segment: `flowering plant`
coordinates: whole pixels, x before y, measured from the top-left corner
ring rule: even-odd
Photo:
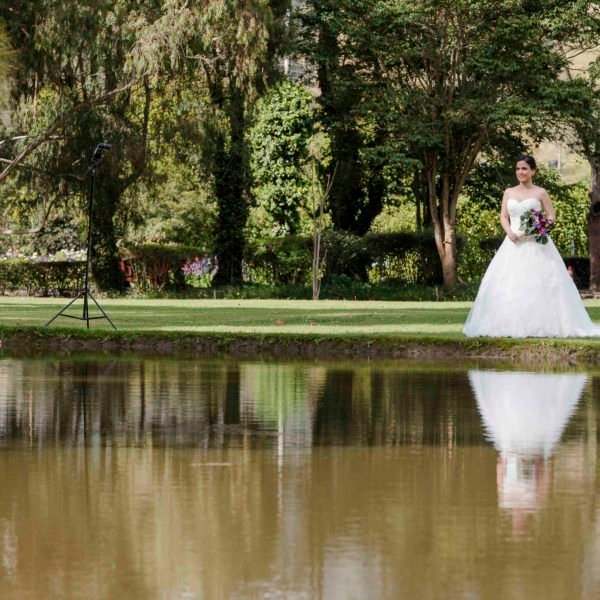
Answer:
[[[202,258],[197,257],[192,261],[188,259],[182,267],[183,272],[187,283],[195,287],[208,287],[214,276],[218,270],[218,262],[216,256],[212,258],[204,255]]]
[[[531,209],[531,210],[522,214],[521,217],[520,230],[524,232],[525,235],[534,236],[536,243],[545,244],[548,242],[548,233],[553,223],[550,219],[548,219],[540,210]]]

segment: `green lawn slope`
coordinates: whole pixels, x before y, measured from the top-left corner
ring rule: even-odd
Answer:
[[[288,301],[282,300],[170,300],[107,299],[100,302],[119,329],[115,333],[106,320],[92,321],[89,332],[82,321],[61,317],[48,327],[43,327],[68,301],[57,299],[0,297],[0,338],[3,348],[24,350],[28,348],[105,349],[147,349],[162,352],[188,351],[250,355],[264,353],[297,356],[337,355],[447,357],[489,356],[523,361],[540,359],[573,362],[600,362],[600,340],[587,339],[545,340],[535,339],[517,340],[497,338],[469,339],[462,336],[462,327],[471,305],[467,302]],[[593,320],[600,323],[600,301],[588,300],[585,304]],[[81,316],[82,305],[79,300],[68,313]]]

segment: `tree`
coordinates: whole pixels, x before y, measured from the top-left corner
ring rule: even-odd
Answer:
[[[336,165],[336,175],[329,198],[329,206],[334,227],[358,235],[365,234],[382,208],[385,194],[383,169],[387,163],[386,157],[373,150],[383,142],[383,130],[379,125],[378,114],[366,115],[358,111],[368,91],[360,63],[356,61],[352,46],[347,43],[351,24],[352,3],[333,0],[309,0],[302,4],[296,14],[299,50],[315,67],[320,94],[318,100],[321,106],[320,120],[331,140],[331,160],[328,175],[332,175],[331,169]],[[376,76],[376,70],[372,70],[369,76]]]
[[[565,58],[557,49],[576,36],[575,17],[588,14],[592,2],[491,0],[434,0],[386,2],[382,0],[341,1],[335,3],[335,14],[327,17],[336,24],[335,35],[321,61],[325,65],[328,54],[335,57],[339,48],[343,48],[344,62],[343,67],[360,76],[352,79],[359,90],[349,89],[356,100],[348,109],[355,119],[367,123],[378,122],[380,129],[371,134],[376,141],[384,130],[381,152],[403,150],[409,158],[418,161],[422,173],[446,287],[457,283],[456,214],[457,202],[466,180],[481,151],[497,139],[513,137],[534,142],[545,136],[559,111],[546,94],[565,66]]]
[[[135,41],[136,23],[142,4],[145,18],[153,18],[160,6],[160,1],[141,3],[135,0],[88,0],[76,3],[65,3],[54,0],[19,0],[0,8],[0,17],[5,20],[14,46],[20,48],[15,78],[13,120],[7,132],[21,133],[22,140],[2,147],[12,159],[0,176],[2,180],[27,158],[29,171],[19,170],[20,178],[35,174],[50,189],[66,197],[78,190],[84,196],[87,189],[83,175],[94,146],[99,141],[112,142],[113,149],[103,162],[97,184],[97,195],[93,217],[95,234],[92,241],[93,272],[96,283],[102,289],[119,288],[121,284],[117,261],[116,237],[114,218],[124,192],[144,173],[147,158],[146,147],[151,100],[151,83],[148,78],[138,77],[128,68],[127,56]]]
[[[241,283],[245,225],[248,214],[249,189],[247,136],[248,114],[259,94],[278,78],[278,55],[285,36],[284,20],[290,2],[281,1],[253,0],[241,3],[230,0],[212,0],[191,4],[174,1],[166,5],[160,18],[145,27],[134,53],[134,61],[149,72],[160,71],[166,59],[175,62],[186,76],[197,78],[205,85],[206,95],[202,127],[204,139],[199,149],[205,174],[213,182],[217,208],[215,243],[220,268],[214,280],[216,285]]]
[[[251,149],[251,168],[254,184],[253,190],[258,207],[265,211],[272,222],[269,234],[279,235],[296,234],[298,230],[300,217],[299,210],[308,192],[308,187],[302,168],[308,156],[307,148],[312,133],[314,116],[311,95],[304,87],[286,79],[278,84],[259,100],[256,107],[256,117],[250,131],[249,138]]]
[[[600,291],[600,58],[597,58],[583,73],[577,74],[570,67],[567,72],[568,76],[567,81],[561,81],[558,86],[558,97],[563,103],[566,122],[574,131],[576,135],[564,136],[571,141],[571,146],[583,154],[589,162],[591,170],[591,177],[589,194],[590,206],[588,221],[589,252],[590,262],[590,289],[596,292]]]
[[[25,118],[14,126],[27,134],[26,141],[3,147],[15,157],[0,176],[4,178],[30,155],[28,166],[45,170],[48,188],[57,188],[53,173],[69,171],[72,164],[85,165],[94,144],[103,139],[115,145],[101,165],[93,245],[95,281],[103,288],[117,287],[119,278],[116,262],[116,217],[126,192],[147,172],[149,131],[159,119],[151,119],[157,93],[165,89],[165,82],[173,78],[185,89],[195,89],[199,93],[189,112],[198,116],[197,131],[189,138],[198,140],[196,165],[202,176],[212,184],[217,202],[215,243],[220,265],[218,283],[240,282],[244,232],[248,209],[247,151],[246,146],[247,114],[260,92],[278,77],[278,50],[286,35],[284,23],[289,0],[255,0],[243,3],[221,0],[192,3],[177,0],[144,2],[137,0],[88,0],[78,3],[18,0],[12,6],[0,8],[0,16],[10,22],[10,34],[22,51],[16,98],[24,99]]]

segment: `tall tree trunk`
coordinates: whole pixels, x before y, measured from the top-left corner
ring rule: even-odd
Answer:
[[[336,175],[332,186],[329,202],[333,224],[335,229],[351,232],[356,235],[364,235],[369,228],[372,220],[365,226],[367,219],[361,219],[361,214],[368,210],[363,182],[363,168],[360,158],[360,151],[364,143],[360,132],[351,115],[352,110],[360,99],[356,91],[339,84],[336,78],[336,72],[338,68],[338,40],[326,24],[322,21],[318,31],[318,41],[321,59],[317,61],[317,78],[321,93],[319,99],[323,109],[325,127],[331,134],[331,165],[328,175],[332,174],[334,168]]]
[[[280,60],[282,56],[289,52],[290,46],[288,18],[292,5],[292,0],[270,0],[269,4],[273,17],[269,24],[269,35],[267,47],[267,55],[268,59],[266,67],[266,74],[267,76],[265,80],[259,79],[257,86],[259,93],[265,92],[265,86],[271,86],[280,80],[282,73]]]
[[[114,223],[114,218],[123,191],[119,182],[112,178],[109,173],[103,174],[99,173],[97,177],[92,217],[91,269],[94,280],[99,289],[104,291],[115,290],[120,290],[122,286],[122,277],[118,261],[116,238]]]
[[[384,174],[384,163],[377,163],[371,166],[367,173],[368,177],[366,184],[366,195],[365,202],[359,215],[357,216],[356,229],[360,236],[368,232],[374,219],[382,212],[386,190],[386,186]],[[380,128],[375,135],[374,146],[382,146],[385,142],[385,134]]]
[[[600,155],[593,155],[588,157],[591,167],[590,208],[588,219],[589,250],[590,264],[590,289],[595,292],[600,292]]]
[[[216,195],[218,207],[216,242],[216,251],[219,267],[214,279],[214,285],[238,285],[242,283],[242,266],[244,243],[244,228],[247,220],[248,210],[245,194],[245,174],[244,147],[245,129],[244,96],[241,90],[234,88],[232,92],[231,104],[228,110],[231,136],[229,147],[227,149],[224,137],[220,141],[220,149],[217,154],[215,178]]]
[[[454,287],[458,283],[457,262],[456,209],[459,195],[464,186],[467,177],[483,144],[484,136],[481,132],[471,138],[464,141],[464,154],[457,156],[453,156],[450,151],[450,146],[448,142],[446,152],[440,156],[434,153],[425,154],[423,158],[424,172],[424,178],[434,231],[435,240],[442,268],[444,286],[448,288]]]
[[[333,136],[333,141],[331,150],[332,158],[331,164],[337,166],[336,179],[333,184],[330,200],[330,205],[333,223],[335,228],[361,235],[365,233],[358,225],[357,221],[360,199],[364,194],[362,183],[362,169],[359,160],[359,151],[361,144],[361,138],[357,131],[350,125],[338,125]]]
[[[444,287],[450,288],[455,286],[458,282],[457,269],[456,234],[455,227],[447,225],[444,229],[442,246],[444,251],[440,253],[440,247],[438,244],[438,254],[439,252],[442,265]]]
[[[450,176],[446,173],[442,174],[441,179],[445,182],[438,192],[437,156],[430,156],[425,159],[425,177],[428,199],[432,220],[436,245],[442,268],[444,287],[451,288],[457,284],[457,266],[455,208],[451,205],[455,195],[450,193],[448,182]]]

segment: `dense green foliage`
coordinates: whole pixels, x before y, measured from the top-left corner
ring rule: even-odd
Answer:
[[[361,210],[340,191],[368,187],[357,157],[359,151],[385,165],[397,163],[401,157],[417,165],[418,186],[424,187],[446,285],[456,284],[457,248],[456,234],[457,202],[480,152],[493,152],[507,141],[540,140],[551,131],[560,112],[560,102],[550,94],[568,62],[562,47],[580,41],[578,37],[588,26],[597,30],[598,24],[589,14],[597,5],[587,2],[521,2],[513,0],[423,0],[419,2],[387,2],[383,0],[309,1],[303,17],[306,38],[316,40],[308,47],[318,68],[325,118],[334,119],[333,154],[342,167],[342,180],[332,193],[343,198],[341,211],[351,208],[353,219]],[[579,31],[572,26],[579,16],[583,20]],[[375,172],[368,181],[378,181]],[[360,195],[354,190],[352,201]],[[361,135],[356,124],[361,123]]]
[[[8,260],[0,261],[0,295],[9,292],[25,292],[30,295],[53,296],[60,296],[68,294],[72,294],[81,288],[83,281],[85,266],[84,262],[61,261],[45,262],[35,262],[22,260]]]
[[[18,0],[0,5],[0,98],[7,106],[0,120],[0,225],[9,230],[40,230],[34,236],[0,237],[0,254],[53,255],[84,249],[90,154],[100,140],[113,144],[98,167],[92,246],[94,284],[103,291],[123,288],[119,258],[131,257],[138,291],[260,284],[303,286],[310,281],[313,250],[307,236],[313,229],[316,208],[311,203],[311,183],[333,182],[324,207],[325,286],[339,280],[363,285],[474,284],[489,261],[499,229],[497,216],[502,190],[513,182],[514,157],[542,139],[570,138],[592,165],[592,199],[600,181],[598,151],[599,59],[581,72],[571,68],[573,56],[597,42],[600,25],[598,4],[587,0],[540,2],[520,0],[308,0],[296,4],[288,0],[185,2],[181,0],[83,0]],[[553,237],[562,254],[587,255],[587,199],[583,185],[567,186],[548,171],[537,180],[552,194],[559,216]],[[194,276],[180,269],[189,260]]]
[[[433,237],[429,234],[407,232],[393,233],[372,233],[362,237],[345,232],[337,233],[329,230],[323,237],[322,243],[327,267],[324,283],[329,285],[333,281],[393,285],[428,284],[442,284],[442,277]],[[259,241],[249,245],[246,253],[247,278],[254,283],[273,285],[279,284],[296,285],[308,285],[311,278],[311,265],[312,239],[300,235]]]
[[[257,208],[255,219],[260,227],[260,234],[284,235],[297,233],[300,225],[300,209],[304,207],[308,191],[308,187],[302,168],[307,159],[308,151],[308,144],[312,134],[314,117],[311,96],[305,88],[288,80],[284,80],[267,93],[257,104],[255,121],[250,131],[251,165]]]
[[[84,177],[95,143],[109,140],[114,147],[100,167],[97,181],[94,214],[95,229],[92,243],[94,277],[101,288],[118,288],[120,284],[117,266],[117,232],[115,228],[115,216],[124,193],[145,171],[149,104],[151,100],[150,83],[146,78],[134,87],[135,78],[128,69],[127,53],[136,40],[136,9],[139,3],[132,0],[88,0],[76,3],[43,0],[36,2],[21,1],[0,7],[0,18],[5,21],[14,46],[19,49],[14,88],[15,105],[6,134],[26,132],[24,136],[14,137],[4,150],[17,154],[37,140],[45,142],[30,159],[27,168],[18,170],[17,177],[23,186],[34,189],[63,210],[73,210],[73,199],[84,206],[88,183]],[[161,2],[144,2],[147,14],[156,14]]]

